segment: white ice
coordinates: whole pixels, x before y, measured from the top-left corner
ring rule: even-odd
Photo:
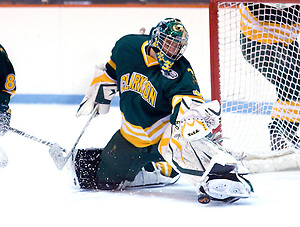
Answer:
[[[0,226],[6,227],[29,226],[53,226],[57,227],[78,226],[161,226],[165,224],[169,226],[284,226],[299,226],[300,222],[298,217],[300,200],[300,174],[299,170],[271,173],[250,174],[248,178],[253,184],[255,192],[251,198],[242,200],[232,204],[213,202],[207,205],[202,205],[197,202],[197,196],[194,188],[183,179],[174,185],[167,187],[109,192],[105,191],[78,191],[70,187],[70,180],[67,169],[61,171],[56,168],[48,153],[48,147],[44,145],[12,133],[8,132],[5,136],[0,138],[0,146],[5,149],[9,159],[8,166],[0,170]],[[80,118],[75,117],[77,106],[73,105],[33,105],[11,104],[12,114],[11,126],[41,138],[57,143],[62,147],[70,149],[80,133],[88,118],[84,117]],[[77,147],[103,147],[120,125],[120,114],[115,106],[108,114],[93,119]]]

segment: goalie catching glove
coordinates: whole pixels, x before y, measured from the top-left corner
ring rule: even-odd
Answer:
[[[104,114],[105,114],[109,112],[111,100],[115,95],[117,91],[117,87],[116,82],[111,78],[109,76],[106,72],[106,68],[102,65],[100,66],[96,66],[94,78],[87,93],[80,104],[79,108],[76,115],[78,117],[83,115],[87,115],[91,114],[95,107],[97,107],[96,113],[96,117],[99,113]]]
[[[250,197],[253,192],[253,188],[250,182],[243,177],[249,173],[249,170],[241,162],[234,158],[229,152],[205,137],[195,141],[189,141],[183,138],[179,128],[174,125],[169,124],[163,135],[159,145],[159,150],[164,159],[171,165],[174,170],[181,173],[182,177],[186,178],[189,182],[195,186],[198,194],[198,201],[203,204],[209,203],[212,200],[217,200],[225,202],[234,202],[240,199]]]
[[[188,98],[184,98],[180,107],[180,112],[184,114],[179,113],[177,117],[177,122],[179,122],[179,126],[181,133],[182,137],[190,141],[195,141],[200,139],[211,133],[212,129],[214,129],[218,127],[220,123],[221,110],[219,102],[215,100],[211,102],[202,104],[196,100]]]

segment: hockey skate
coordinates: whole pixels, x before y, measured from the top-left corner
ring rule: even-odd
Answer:
[[[125,181],[124,183],[124,187],[122,188],[138,188],[161,187],[171,185],[176,183],[179,179],[180,178],[180,174],[175,171],[167,162],[152,162],[143,167],[142,169],[137,175],[134,180],[135,181],[129,182],[131,181]],[[169,169],[170,173],[166,173],[165,169]]]
[[[253,192],[253,188],[250,182],[243,177],[243,175],[247,174],[247,170],[244,166],[240,166],[236,164],[230,164],[222,165],[215,163],[209,173],[202,182],[200,186],[198,200],[200,203],[205,204],[209,203],[212,200],[214,200],[232,203],[242,198],[246,198],[250,197],[252,192]]]

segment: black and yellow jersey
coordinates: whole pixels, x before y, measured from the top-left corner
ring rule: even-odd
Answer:
[[[270,44],[279,42],[287,45],[297,39],[299,35],[300,31],[300,5],[294,5],[281,9],[264,4],[260,3],[240,3],[241,21],[241,31],[247,38],[257,42],[266,43]]]
[[[117,41],[112,51],[111,57],[106,66],[107,72],[111,79],[117,83],[120,99],[120,108],[122,115],[121,133],[131,143],[138,147],[145,147],[159,142],[171,116],[176,114],[175,107],[181,100],[183,96],[192,96],[204,102],[200,90],[190,63],[183,57],[176,61],[172,67],[174,77],[170,78],[163,75],[157,61],[147,54],[148,35],[126,35]]]
[[[15,78],[15,72],[6,52],[2,45],[0,45],[0,104],[8,104],[10,100],[11,96],[15,94],[16,87]]]

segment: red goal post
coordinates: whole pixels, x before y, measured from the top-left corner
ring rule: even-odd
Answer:
[[[300,141],[298,136],[300,117],[300,98],[298,93],[300,89],[299,66],[300,68],[299,37],[300,31],[299,0],[259,0],[250,1],[242,0],[236,1],[222,0],[211,0],[209,7],[210,40],[211,82],[211,99],[220,101],[222,108],[222,124],[218,130],[229,140],[224,140],[223,146],[233,152],[236,157],[247,156],[245,163],[254,172],[274,171],[300,167]],[[253,31],[244,31],[244,27],[253,28]],[[271,65],[277,66],[271,69]],[[278,53],[273,52],[275,48]],[[281,21],[277,21],[279,17]],[[280,64],[284,64],[283,68]]]

